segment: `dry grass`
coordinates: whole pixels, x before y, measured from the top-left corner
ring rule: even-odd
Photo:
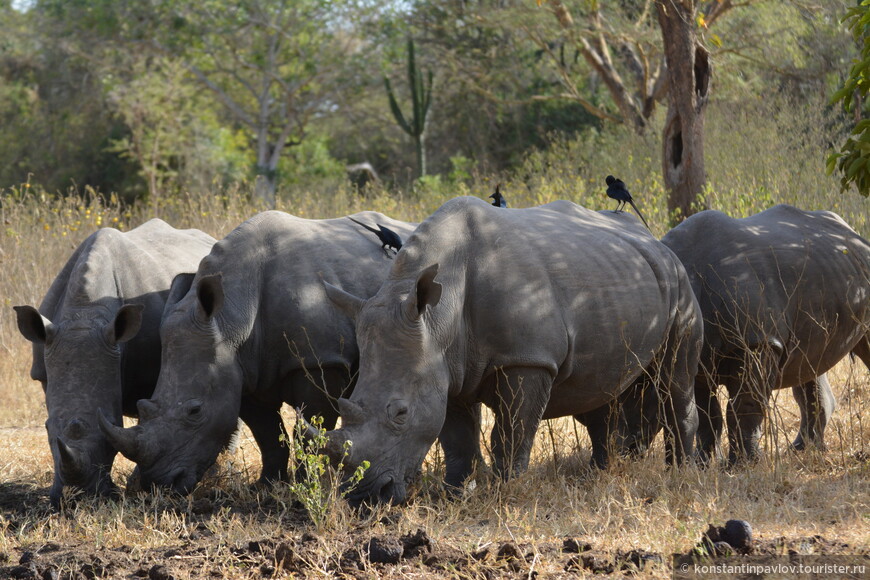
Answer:
[[[425,529],[443,566],[412,560],[390,567],[355,559],[356,575],[402,577],[426,576],[467,577],[528,575],[531,571],[561,575],[571,556],[560,551],[566,537],[587,541],[603,558],[634,549],[660,554],[685,553],[697,543],[708,524],[738,518],[751,522],[759,541],[775,544],[781,536],[795,542],[817,536],[841,545],[847,554],[870,554],[870,539],[866,533],[870,509],[870,464],[866,448],[870,379],[864,369],[845,361],[833,371],[832,378],[840,406],[828,430],[829,451],[784,452],[797,429],[799,415],[789,393],[779,393],[763,463],[734,470],[666,469],[660,443],[641,461],[618,461],[606,471],[590,470],[588,439],[568,418],[543,425],[528,473],[503,485],[479,476],[477,487],[455,500],[447,500],[440,493],[441,461],[436,448],[427,459],[422,480],[410,504],[401,508],[382,508],[361,516],[338,504],[322,529],[316,531],[294,505],[286,487],[257,491],[250,489],[259,469],[257,448],[247,432],[237,454],[222,459],[220,468],[188,499],[139,492],[116,502],[82,501],[62,515],[48,512],[46,493],[51,480],[51,459],[40,425],[0,427],[1,493],[30,505],[13,507],[3,500],[0,515],[0,552],[16,560],[22,552],[57,545],[74,553],[69,570],[78,569],[91,557],[135,571],[163,562],[180,578],[216,573],[226,577],[263,577],[263,570],[240,557],[252,541],[300,543],[305,532],[316,532],[294,569],[305,576],[324,576],[347,571],[347,554],[360,552],[369,537],[396,537]],[[39,417],[44,413],[36,385],[30,384],[28,397],[17,401],[25,416]],[[513,541],[527,557],[521,565],[497,558],[497,549]],[[124,482],[133,465],[122,459],[116,462],[114,479]],[[646,569],[644,576],[667,577],[670,573],[666,565]]]
[[[870,375],[864,367],[844,360],[830,375],[839,406],[827,431],[828,452],[790,453],[787,445],[797,432],[799,416],[789,391],[777,392],[762,463],[733,470],[666,469],[660,441],[644,460],[616,463],[604,472],[589,469],[589,439],[569,418],[542,424],[529,472],[503,485],[479,476],[477,488],[452,501],[441,496],[442,462],[436,447],[428,457],[416,495],[407,506],[358,515],[339,503],[322,529],[313,530],[284,487],[258,491],[250,488],[259,471],[259,453],[247,432],[237,454],[223,458],[218,470],[188,499],[140,493],[116,502],[80,501],[63,514],[49,513],[47,495],[53,470],[44,431],[45,407],[38,384],[29,379],[30,347],[17,331],[11,305],[37,304],[73,248],[98,227],[110,225],[127,230],[153,216],[144,209],[122,210],[114,201],[86,195],[56,200],[23,194],[24,189],[0,194],[0,272],[0,505],[0,567],[16,564],[24,551],[43,550],[37,561],[49,561],[61,575],[128,576],[164,563],[176,577],[265,577],[291,572],[300,576],[475,577],[529,577],[533,573],[571,577],[578,571],[565,571],[572,555],[561,551],[564,538],[573,537],[589,543],[604,559],[635,548],[668,556],[691,549],[709,524],[737,517],[751,522],[758,538],[772,546],[821,535],[827,551],[870,554]],[[420,220],[454,194],[488,196],[497,180],[504,181],[511,206],[522,207],[566,197],[595,208],[609,208],[597,173],[627,175],[630,188],[649,192],[641,204],[657,235],[664,233],[663,200],[653,174],[658,162],[643,141],[568,144],[545,161],[533,155],[518,176],[477,176],[468,181],[394,196],[379,191],[363,199],[349,191],[291,192],[278,208],[307,217],[330,217],[373,208],[401,219]],[[719,170],[716,179],[731,184],[710,192],[709,200],[735,216],[752,213],[775,202],[788,201],[810,209],[836,209],[866,237],[869,226],[866,200],[835,193],[833,181],[823,177],[821,153],[818,172],[806,165],[790,180],[756,169],[764,144],[757,149],[719,148],[714,168],[729,164],[733,179]],[[157,214],[177,227],[197,227],[219,238],[257,211],[238,189],[217,196],[195,194],[161,203]],[[430,555],[389,566],[371,563],[359,554],[372,536],[396,538],[423,528],[434,545]],[[601,149],[624,152],[613,165],[592,175],[576,169],[582,158],[593,168]],[[728,142],[728,118],[712,121],[709,144],[716,144],[716,125],[721,123],[720,143]],[[276,569],[275,554],[283,543],[296,555]],[[113,476],[123,483],[133,465],[119,458]],[[670,577],[667,563],[646,569],[643,576]],[[792,163],[812,156],[808,151],[783,151]],[[505,545],[513,542],[525,558],[513,559]]]

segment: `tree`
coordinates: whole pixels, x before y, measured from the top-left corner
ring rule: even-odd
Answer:
[[[428,114],[431,103],[433,75],[430,69],[425,76],[416,64],[413,39],[409,38],[407,42],[407,50],[408,58],[407,73],[411,96],[412,113],[410,119],[406,119],[400,108],[393,92],[389,78],[385,76],[384,82],[392,113],[401,128],[414,139],[417,157],[419,177],[426,176],[426,161],[425,138]]]
[[[25,11],[0,4],[0,20],[4,25],[0,51],[0,149],[0,188],[30,180],[52,193],[86,185],[103,192],[112,191],[125,198],[132,197],[142,189],[133,164],[106,150],[107,135],[120,135],[124,130],[123,124],[114,118],[105,101],[99,76],[95,74],[91,62],[69,46],[71,42],[66,32],[40,3],[34,2]],[[98,50],[97,42],[91,41],[90,51]]]
[[[704,165],[704,119],[708,99],[711,76],[709,53],[695,35],[698,5],[694,0],[655,2],[664,45],[669,87],[668,96],[668,109],[662,136],[662,168],[665,186],[668,192],[668,208],[674,221],[680,221],[698,210],[698,198],[706,180]]]
[[[270,207],[274,207],[279,163],[286,148],[302,143],[312,117],[325,113],[341,81],[343,68],[355,48],[356,40],[344,27],[343,3],[324,0],[249,0],[241,3],[175,1],[166,0],[163,40],[157,42],[165,52],[184,58],[190,71],[221,103],[234,121],[251,131],[255,154],[255,195]]]
[[[152,58],[142,58],[128,53],[130,80],[121,79],[108,90],[108,101],[128,127],[130,133],[113,141],[109,149],[136,161],[148,186],[149,198],[155,210],[161,196],[165,193],[168,185],[176,180],[179,167],[193,139],[194,112],[197,102],[193,84],[186,81],[187,71],[182,64],[164,57]]]
[[[836,168],[841,174],[840,183],[842,192],[854,184],[858,192],[865,197],[870,196],[870,119],[860,119],[861,104],[870,89],[870,27],[870,0],[865,0],[857,6],[850,8],[843,20],[848,26],[855,40],[861,47],[860,58],[855,61],[850,70],[841,89],[834,94],[832,103],[842,101],[847,112],[854,108],[857,115],[856,123],[849,136],[838,152],[830,154],[827,161],[827,171],[830,176]]]
[[[605,26],[599,1],[590,0],[586,11],[588,28],[580,31],[566,6],[559,0],[548,0],[550,10],[582,57],[602,80],[618,110],[616,115],[587,101],[576,87],[570,75],[562,74],[569,97],[579,101],[590,111],[603,119],[628,123],[639,133],[644,132],[659,100],[668,99],[668,111],[662,138],[662,172],[668,195],[668,208],[675,220],[682,220],[699,209],[698,198],[705,182],[703,126],[711,79],[710,55],[695,31],[700,26],[707,28],[735,4],[730,0],[703,2],[692,0],[648,0],[640,5],[633,26],[637,33],[635,37],[616,33]],[[661,51],[639,32],[650,13],[650,4],[654,5],[661,36]],[[633,90],[616,65],[611,46],[615,42],[618,47],[620,58],[633,81]],[[535,40],[556,58],[542,37]],[[537,0],[539,7],[545,0]]]

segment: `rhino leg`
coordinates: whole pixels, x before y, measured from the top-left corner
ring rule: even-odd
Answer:
[[[280,414],[281,405],[267,404],[247,397],[242,400],[240,411],[240,418],[249,428],[261,452],[262,462],[262,472],[258,483],[265,484],[276,481],[288,481],[289,448],[286,443],[287,433]]]
[[[767,413],[771,392],[780,386],[781,375],[776,364],[778,353],[775,349],[769,347],[746,351],[739,369],[724,378],[729,395],[727,418],[729,446],[729,463],[734,464],[744,459],[757,460],[760,454],[760,443],[763,431],[763,423]]]
[[[648,371],[644,371],[619,397],[611,406],[617,408],[619,412],[619,420],[617,429],[619,450],[621,454],[636,457],[642,456],[649,448],[654,438],[662,428],[662,414],[661,399],[658,389],[649,376],[654,376],[657,371],[653,370],[651,375]],[[610,429],[614,430],[613,417],[610,417]],[[650,369],[656,368],[654,363]]]
[[[460,488],[473,471],[476,464],[482,464],[482,456],[479,443],[481,416],[479,403],[469,404],[450,402],[448,405],[444,424],[439,435],[439,440],[445,455],[446,471],[445,482],[448,488]]]
[[[494,459],[494,469],[504,480],[526,471],[528,466],[535,435],[550,395],[552,384],[552,376],[543,369],[521,367],[501,369],[496,373],[494,395],[491,406],[495,416],[494,426],[491,435],[491,442]]]
[[[659,422],[650,417],[664,416],[666,461],[670,464],[683,464],[693,457],[694,443],[698,428],[698,410],[696,405],[694,384],[697,375],[703,331],[700,319],[687,318],[673,325],[663,349],[645,371],[645,375],[654,383],[654,387],[647,390],[656,392],[646,395],[639,403],[643,416],[650,418],[644,421],[640,443],[648,444],[658,429]],[[654,411],[657,405],[659,412]]]
[[[603,405],[595,410],[573,416],[577,421],[586,427],[591,441],[592,451],[590,466],[600,469],[608,468],[611,443],[611,436],[616,431],[614,414],[618,412],[613,403]]]
[[[52,485],[49,491],[50,506],[55,510],[59,510],[61,506],[61,500],[63,496],[63,492],[64,484],[57,472],[54,477]]]
[[[870,369],[870,332],[862,338],[859,341],[852,350],[851,354],[861,359],[869,371]]]
[[[799,434],[792,444],[796,450],[803,450],[808,445],[813,445],[824,450],[824,432],[827,424],[836,406],[836,401],[825,373],[813,380],[792,388],[793,395],[800,409],[801,419]]]
[[[698,450],[697,457],[700,465],[707,465],[712,460],[716,453],[716,447],[721,438],[724,427],[724,415],[717,395],[718,385],[712,377],[702,372],[695,379],[695,397],[699,415],[699,425],[697,437]]]

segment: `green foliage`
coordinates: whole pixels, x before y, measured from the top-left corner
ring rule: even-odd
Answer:
[[[345,165],[330,154],[327,139],[320,135],[315,134],[289,150],[289,153],[279,166],[279,173],[282,185],[288,187],[308,186],[320,182],[331,182],[335,183],[346,180],[346,174]]]
[[[870,0],[865,0],[857,6],[850,8],[842,21],[848,25],[856,42],[862,47],[860,58],[855,60],[842,87],[832,96],[832,103],[842,101],[846,111],[852,110],[857,96],[858,104],[865,97],[870,89],[870,16]],[[844,191],[854,184],[860,194],[866,197],[870,196],[870,120],[864,119],[858,121],[852,129],[851,134],[838,152],[831,153],[827,160],[827,172],[830,176],[836,168],[840,174],[840,190]]]
[[[108,150],[136,162],[149,190],[149,196],[153,202],[162,195],[177,193],[179,171],[185,162],[195,136],[197,98],[194,86],[187,81],[187,71],[181,63],[167,58],[137,58],[131,54],[133,61],[129,66],[131,74],[126,80],[109,74],[104,76],[109,102],[129,129],[129,133],[118,139],[113,139]]]
[[[305,507],[316,528],[322,529],[329,520],[329,516],[335,508],[337,502],[345,497],[361,482],[369,465],[369,461],[363,461],[343,485],[339,486],[340,479],[344,465],[344,460],[350,452],[351,442],[347,440],[344,445],[344,454],[337,466],[333,468],[327,455],[323,452],[327,443],[326,430],[322,428],[323,418],[315,415],[310,422],[318,434],[312,438],[304,438],[304,428],[301,422],[297,423],[293,446],[293,455],[296,460],[294,483],[290,484],[291,494]]]
[[[411,94],[412,115],[410,121],[406,119],[399,106],[392,89],[389,78],[384,75],[384,82],[393,115],[400,127],[414,139],[416,147],[419,173],[421,177],[426,175],[426,164],[424,140],[425,136],[427,116],[431,102],[433,75],[432,71],[428,70],[424,78],[424,74],[416,65],[413,39],[409,38],[407,42],[407,52],[408,58],[407,73]]]

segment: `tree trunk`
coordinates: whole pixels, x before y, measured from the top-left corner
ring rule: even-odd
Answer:
[[[269,138],[266,108],[261,106],[261,111],[260,115],[261,121],[258,129],[256,175],[254,186],[254,198],[261,201],[270,209],[274,209],[276,205],[276,179],[277,157],[269,143]]]
[[[418,165],[419,177],[427,175],[425,140],[425,135],[422,134],[415,137],[416,153],[417,161]]]
[[[254,197],[263,202],[266,207],[273,210],[276,206],[276,186],[274,174],[264,173],[260,173],[255,177],[254,190]]]
[[[668,193],[668,206],[672,223],[678,223],[693,213],[704,208],[697,202],[706,180],[704,164],[704,121],[710,83],[710,64],[708,51],[698,42],[694,29],[696,25],[696,3],[690,0],[674,1],[657,0],[656,8],[661,29],[665,53],[669,86],[667,115],[662,138],[663,153],[662,158],[664,183]]]

